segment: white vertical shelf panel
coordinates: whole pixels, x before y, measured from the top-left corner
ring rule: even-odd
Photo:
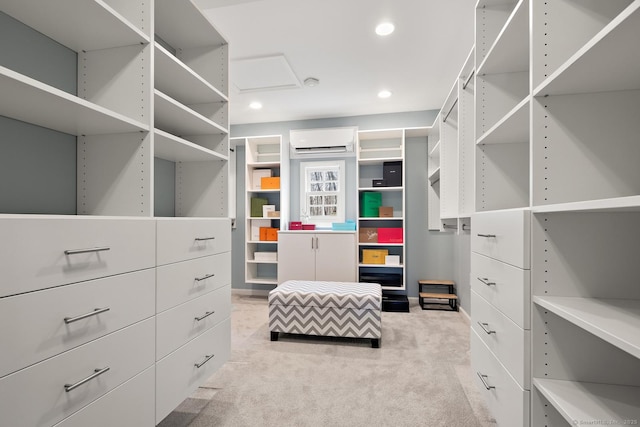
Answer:
[[[180,162],[176,164],[176,216],[183,217],[228,217],[228,162],[224,160],[210,161]]]
[[[26,0],[15,1],[7,0],[1,0],[0,9],[9,15],[44,34],[63,45],[77,52],[102,49],[114,47],[149,43],[150,37],[126,19],[104,1],[100,0],[58,0],[54,1]]]
[[[132,134],[98,135],[84,136],[78,138],[77,173],[77,214],[108,215],[152,216],[152,172],[151,164],[153,160],[149,133],[134,133]]]
[[[459,176],[458,180],[459,188],[458,216],[462,218],[469,218],[475,210],[475,81],[474,54],[476,49],[472,48],[460,74],[458,88],[459,110],[460,117],[458,135],[459,167]],[[462,231],[459,225],[458,232]]]
[[[133,45],[130,46],[83,52],[78,53],[78,96],[95,104],[105,107],[146,124],[150,124],[151,116],[150,104],[151,92],[150,81],[151,69],[148,65],[151,61],[150,45]]]
[[[63,91],[40,82],[15,72],[4,67],[0,67],[0,90],[5,99],[11,99],[13,102],[0,104],[0,115],[23,121],[73,135],[119,133],[149,130],[149,126],[130,118],[69,94]]]

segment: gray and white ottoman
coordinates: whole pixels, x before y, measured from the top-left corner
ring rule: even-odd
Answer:
[[[379,348],[381,336],[381,315],[382,293],[380,284],[371,283],[309,281],[289,280],[269,292],[269,326],[272,341],[277,341],[280,332],[323,336],[370,338],[372,348]]]

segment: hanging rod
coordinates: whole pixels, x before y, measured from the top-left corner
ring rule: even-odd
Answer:
[[[466,224],[462,224],[462,230],[464,231],[469,230],[472,228]]]
[[[466,87],[469,83],[475,74],[475,70],[473,70],[470,74],[469,76],[463,84],[463,89],[466,89]]]
[[[443,123],[446,123],[447,118],[448,118],[451,113],[453,109],[456,105],[458,101],[458,98],[456,98],[456,99],[453,103],[445,117],[444,116]]]
[[[453,229],[457,230],[458,228],[458,227],[454,225],[450,225],[444,224],[443,227],[443,229]]]

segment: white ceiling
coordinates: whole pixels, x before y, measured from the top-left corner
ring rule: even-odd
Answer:
[[[440,109],[473,45],[475,0],[194,0],[228,41],[230,48],[230,120],[232,124],[256,123]],[[263,77],[261,84],[267,79],[284,88],[272,90],[240,91],[237,87],[252,87],[247,80],[247,64],[253,64]],[[375,35],[374,28],[383,19],[395,23],[396,31],[386,38]],[[302,84],[307,77],[315,77],[321,81],[317,87],[307,87]],[[383,89],[391,91],[392,97],[380,100],[376,94]],[[263,104],[262,110],[251,110],[248,104],[257,100]],[[253,61],[265,58],[269,61]],[[279,74],[280,65],[284,72]]]

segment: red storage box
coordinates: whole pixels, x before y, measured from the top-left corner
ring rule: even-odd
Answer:
[[[378,228],[378,243],[403,243],[403,228]]]
[[[289,225],[289,229],[292,230],[302,230],[302,222],[300,221],[290,221]]]
[[[302,230],[315,230],[315,224],[302,224]]]

